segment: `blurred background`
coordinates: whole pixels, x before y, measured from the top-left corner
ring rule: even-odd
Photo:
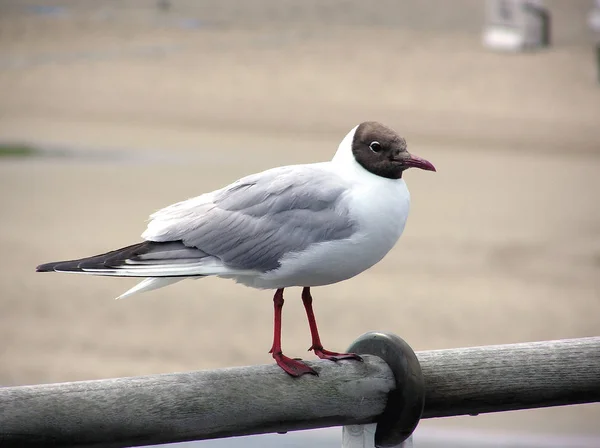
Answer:
[[[315,309],[326,348],[343,351],[360,334],[370,330],[393,331],[419,350],[600,335],[600,93],[595,46],[600,37],[587,27],[592,0],[544,1],[552,16],[552,46],[538,51],[496,52],[482,44],[486,2],[477,0],[327,0],[171,0],[93,0],[53,1],[0,0],[0,384],[5,386],[91,379],[271,363],[272,294],[217,279],[190,281],[118,302],[111,300],[135,284],[135,280],[34,273],[35,266],[43,262],[87,256],[137,242],[150,213],[169,204],[219,188],[243,175],[280,165],[329,160],[346,132],[363,120],[379,120],[405,135],[411,151],[433,162],[439,173],[410,172],[405,176],[414,200],[405,235],[382,263],[352,280],[314,290]],[[600,446],[599,404],[423,421],[416,436],[435,446],[521,446]],[[285,298],[283,347],[287,355],[308,357],[309,333],[298,289],[289,289]],[[272,436],[276,446],[340,446],[339,429],[309,443],[308,433]],[[236,439],[197,445],[237,446]]]

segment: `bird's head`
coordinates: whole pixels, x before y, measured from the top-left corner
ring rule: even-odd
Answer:
[[[435,167],[428,161],[408,152],[406,140],[399,135],[393,130],[377,122],[362,122],[355,130],[351,145],[352,153],[357,162],[368,171],[376,175],[392,179],[400,179],[404,171],[409,168],[418,168],[430,171],[436,171]]]

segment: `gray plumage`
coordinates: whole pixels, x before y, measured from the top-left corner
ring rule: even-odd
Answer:
[[[265,272],[278,268],[281,260],[286,254],[303,251],[312,244],[349,238],[357,228],[341,198],[348,187],[343,179],[317,164],[282,167],[248,176],[220,190],[172,205],[155,213],[143,236],[147,241],[103,254],[75,260],[48,263],[38,266],[37,271],[91,272],[102,275],[173,277],[205,274],[203,266],[214,266],[215,262],[227,269],[243,271]],[[190,266],[183,272],[178,272],[177,267]]]
[[[315,243],[338,240],[350,237],[355,232],[355,223],[350,219],[348,209],[343,205],[342,197],[347,188],[344,181],[317,165],[282,167],[246,177],[216,192],[176,204],[156,213],[144,237],[150,240],[160,242],[181,240],[185,246],[196,248],[222,261],[227,266],[235,269],[250,270],[265,272],[279,267],[281,258],[288,253],[301,251]]]

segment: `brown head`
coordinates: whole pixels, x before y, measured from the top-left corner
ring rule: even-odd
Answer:
[[[417,156],[410,154],[407,149],[406,140],[391,129],[378,122],[363,122],[356,128],[352,143],[352,152],[356,161],[365,169],[376,175],[392,179],[399,179],[407,168],[418,168],[431,171],[436,171],[435,167],[430,162]]]

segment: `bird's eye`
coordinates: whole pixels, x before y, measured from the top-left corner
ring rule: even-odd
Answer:
[[[376,141],[372,141],[369,146],[372,151],[376,153],[380,152],[382,149],[382,147],[380,143]]]

